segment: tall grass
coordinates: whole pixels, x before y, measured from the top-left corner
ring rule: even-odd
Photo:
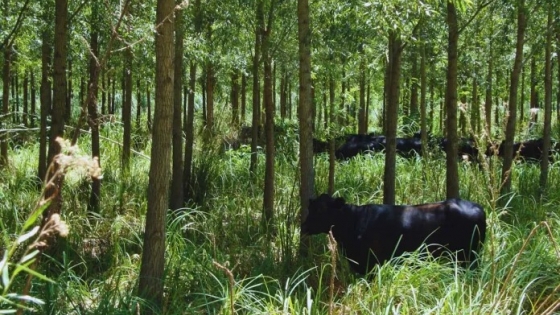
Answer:
[[[169,215],[167,228],[165,290],[165,314],[328,314],[421,314],[551,314],[560,299],[560,274],[559,233],[560,163],[551,165],[548,189],[543,200],[538,197],[538,165],[519,163],[515,165],[513,192],[506,207],[496,207],[496,192],[499,188],[492,176],[499,176],[499,160],[493,160],[490,169],[462,163],[459,170],[461,196],[483,205],[488,215],[488,235],[477,271],[463,270],[448,260],[430,258],[421,250],[379,267],[368,277],[356,277],[350,270],[342,252],[334,256],[324,235],[311,237],[310,257],[298,257],[299,218],[297,134],[287,131],[280,135],[276,157],[275,233],[268,235],[261,224],[264,156],[260,151],[256,175],[249,172],[250,152],[246,146],[234,151],[204,147],[198,137],[195,152],[193,193],[197,201]],[[149,141],[139,141],[135,147],[140,154],[133,154],[130,175],[120,172],[120,127],[108,123],[102,131],[101,166],[103,170],[102,192],[99,215],[93,216],[87,213],[89,182],[78,176],[69,178],[63,188],[64,205],[62,215],[70,227],[70,234],[64,246],[64,260],[47,264],[57,264],[62,272],[54,278],[55,284],[34,282],[32,295],[48,301],[43,311],[52,314],[136,314],[142,301],[135,296],[141,259],[143,231],[147,201]],[[0,227],[2,244],[11,239],[24,222],[38,193],[35,177],[37,145],[28,145],[10,151],[12,167],[0,173]],[[445,196],[445,159],[436,153],[430,158],[397,159],[397,203],[412,204],[442,200]],[[336,164],[335,193],[354,204],[380,203],[382,199],[384,155],[375,154],[362,156]],[[316,193],[327,191],[328,158],[325,154],[315,157]],[[90,140],[86,133],[80,141],[85,151]]]

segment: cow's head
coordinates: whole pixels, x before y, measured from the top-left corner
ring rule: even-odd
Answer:
[[[318,197],[309,201],[308,215],[304,223],[302,224],[301,229],[303,234],[311,235],[323,233],[328,233],[332,226],[336,224],[341,217],[342,213],[341,209],[345,206],[345,200],[342,198],[334,198],[327,194],[323,194]]]

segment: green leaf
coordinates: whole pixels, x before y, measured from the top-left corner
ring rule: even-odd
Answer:
[[[29,302],[40,305],[44,305],[46,303],[42,300],[28,295],[18,295],[14,296],[15,299],[22,300],[28,302]]]
[[[42,279],[40,280],[46,281],[52,283],[56,283],[55,281],[50,279],[44,275],[30,268],[29,268],[25,265],[18,265],[16,269],[18,272],[22,270],[25,271],[30,274],[37,278]],[[28,264],[31,263],[30,261]]]
[[[2,271],[2,283],[4,288],[7,288],[9,285],[9,264],[4,264]]]
[[[25,231],[35,223],[39,217],[47,208],[50,204],[51,201],[48,201],[34,211],[26,221],[24,225],[23,226],[23,231]]]
[[[30,231],[23,235],[19,236],[16,242],[18,245],[21,244],[27,240],[32,237],[39,231],[40,227],[40,226],[37,225]]]
[[[12,314],[16,313],[17,310],[0,310],[0,314]]]
[[[30,253],[26,255],[20,259],[20,263],[27,263],[25,262],[29,261],[35,257],[39,252],[39,250],[35,250]]]

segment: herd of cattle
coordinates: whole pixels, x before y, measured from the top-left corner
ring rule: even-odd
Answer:
[[[335,157],[339,160],[345,160],[360,154],[369,153],[384,152],[386,144],[386,137],[382,135],[368,134],[352,134],[336,139],[337,147],[335,153]],[[539,138],[522,142],[514,142],[514,156],[527,161],[537,161],[541,160],[543,151],[543,139]],[[422,145],[420,134],[416,133],[412,137],[396,139],[396,150],[398,154],[404,157],[422,156]],[[458,154],[459,158],[466,159],[476,162],[478,159],[480,150],[473,138],[461,138],[458,145]],[[445,152],[448,145],[448,140],[443,137],[428,136],[428,152],[435,149]],[[503,142],[499,144],[489,144],[484,150],[484,155],[489,156],[496,155],[503,158],[505,156]],[[328,152],[329,145],[328,141],[313,139],[313,148],[315,153]],[[560,152],[560,143],[552,143],[549,155],[551,157],[555,154]]]

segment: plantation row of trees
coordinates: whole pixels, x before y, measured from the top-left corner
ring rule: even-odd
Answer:
[[[216,124],[216,113],[226,113],[234,130],[247,123],[252,126],[251,152],[258,152],[259,127],[264,125],[266,166],[262,212],[263,222],[269,226],[274,221],[274,125],[277,120],[291,120],[298,114],[300,145],[300,203],[304,219],[308,201],[314,194],[312,139],[314,134],[331,139],[345,132],[365,133],[379,127],[387,138],[383,194],[384,203],[395,204],[396,139],[400,126],[419,126],[425,144],[428,132],[444,134],[450,141],[447,154],[447,198],[460,197],[457,155],[459,136],[483,135],[495,140],[505,138],[502,194],[510,192],[513,142],[537,116],[529,116],[529,108],[544,109],[543,134],[545,141],[540,186],[546,188],[549,146],[551,137],[553,92],[557,95],[556,117],[560,109],[560,65],[557,69],[557,83],[553,85],[553,61],[560,63],[560,10],[552,0],[535,2],[490,0],[482,1],[316,1],[309,5],[306,0],[290,1],[265,0],[224,2],[209,0],[176,3],[166,0],[135,2],[45,0],[40,2],[4,0],[2,6],[4,18],[0,35],[3,68],[2,115],[0,130],[0,168],[10,165],[8,145],[16,142],[12,132],[18,125],[39,129],[38,179],[48,178],[47,165],[60,151],[54,140],[62,135],[77,143],[82,128],[92,133],[91,153],[101,164],[99,127],[110,117],[122,122],[122,173],[129,172],[133,132],[147,138],[146,129],[151,132],[153,143],[151,161],[148,208],[140,286],[145,297],[161,305],[166,209],[181,209],[189,199],[195,134],[202,129],[203,141],[213,141],[222,130]],[[89,204],[90,212],[99,212],[100,180],[93,179]],[[331,140],[329,191],[334,191],[334,140]],[[249,168],[254,173],[259,155],[252,153]],[[60,204],[53,202],[45,216],[60,211]],[[304,254],[306,240],[302,238],[300,247]],[[156,104],[152,114],[152,95]]]

